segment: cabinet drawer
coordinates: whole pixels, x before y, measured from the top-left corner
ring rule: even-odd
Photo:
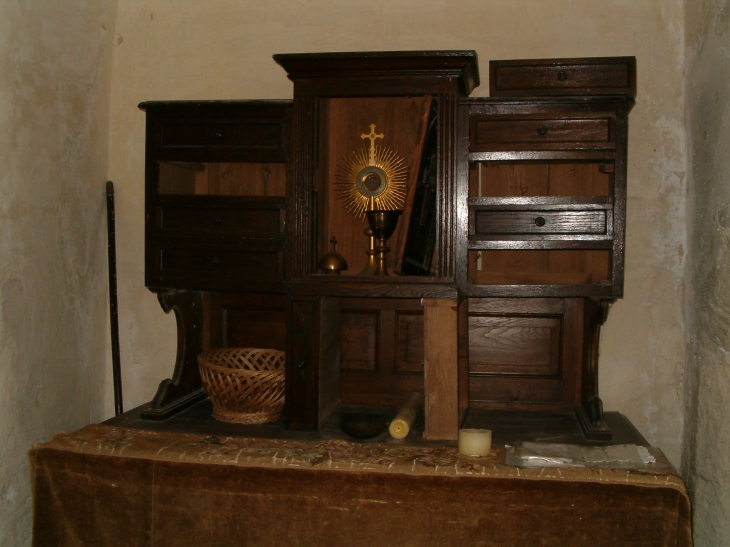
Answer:
[[[604,58],[522,60],[490,61],[490,95],[494,97],[499,96],[579,95],[600,95],[617,94],[635,96],[636,88],[636,62],[634,57],[610,57]]]
[[[161,138],[160,143],[162,148],[177,147],[214,147],[218,148],[231,147],[255,150],[275,150],[283,147],[284,142],[283,127],[282,123],[250,122],[227,123],[223,122],[163,122],[161,129]]]
[[[234,290],[245,291],[259,289],[271,289],[276,290],[283,288],[282,284],[284,275],[284,240],[249,240],[239,245],[214,245],[192,244],[172,238],[161,239],[153,245],[151,260],[147,265],[147,285],[151,287],[171,287],[205,290]]]
[[[562,234],[607,235],[607,213],[605,209],[584,211],[526,210],[507,211],[501,210],[475,210],[473,236],[485,235],[508,234],[512,235],[531,234]]]
[[[553,118],[508,119],[486,116],[476,116],[471,119],[470,148],[472,152],[503,150],[525,150],[599,148],[614,148],[615,144],[612,139],[610,119],[606,118],[571,118],[565,119]]]
[[[190,207],[170,205],[161,205],[156,208],[156,228],[161,233],[175,232],[205,236],[210,235],[236,235],[279,238],[284,238],[284,222],[285,208],[284,200],[280,199],[281,203],[255,204],[235,208],[225,207]]]

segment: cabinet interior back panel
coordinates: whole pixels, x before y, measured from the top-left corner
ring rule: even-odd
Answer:
[[[196,162],[159,162],[159,194],[251,196],[286,196],[286,165],[282,163],[274,163],[210,162],[206,163]]]
[[[406,192],[415,188],[430,105],[430,97],[389,97],[385,98],[353,98],[329,99],[326,104],[327,137],[319,140],[324,148],[321,162],[326,170],[319,173],[320,223],[318,240],[321,255],[329,250],[328,240],[333,236],[338,240],[337,251],[347,260],[349,268],[342,275],[358,274],[367,265],[369,240],[363,233],[368,226],[364,217],[356,218],[343,207],[343,197],[336,189],[338,171],[355,151],[369,150],[370,140],[361,136],[371,133],[371,125],[375,125],[375,133],[384,137],[375,140],[376,147],[384,149],[390,149],[402,159],[408,171]],[[407,228],[409,206],[406,202],[404,213],[399,220],[397,228],[387,243],[392,251],[387,255],[388,267],[393,268],[402,254]]]
[[[470,197],[525,197],[548,196],[612,196],[612,174],[601,172],[601,164],[593,163],[514,163],[484,162],[471,165],[470,171]]]
[[[340,385],[341,403],[360,405],[381,405],[398,406],[403,403],[410,391],[423,391],[424,328],[422,308],[419,299],[369,299],[343,298],[342,303],[342,317],[340,335],[341,372]]]
[[[576,285],[593,284],[610,281],[610,250],[482,250],[484,251],[469,251],[468,275],[473,285],[558,285],[567,284]],[[482,254],[478,262],[478,253]]]

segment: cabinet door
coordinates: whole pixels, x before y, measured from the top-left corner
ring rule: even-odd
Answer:
[[[471,298],[468,305],[469,362],[468,368],[469,406],[473,408],[564,411],[571,410],[579,402],[582,354],[583,350],[583,299],[533,299]]]

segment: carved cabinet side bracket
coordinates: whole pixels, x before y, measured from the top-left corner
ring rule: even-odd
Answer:
[[[159,420],[164,419],[190,406],[205,397],[198,368],[197,357],[203,348],[203,300],[201,291],[183,290],[170,290],[157,293],[159,303],[165,313],[174,312],[177,324],[177,354],[172,378],[163,380],[160,384],[157,392],[149,406],[141,415],[146,419]]]

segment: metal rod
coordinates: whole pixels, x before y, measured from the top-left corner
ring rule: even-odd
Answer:
[[[110,309],[111,344],[115,410],[115,415],[123,414],[122,384],[120,356],[117,287],[116,254],[115,230],[114,188],[112,181],[107,181],[106,186],[107,208],[108,240],[109,287]]]

